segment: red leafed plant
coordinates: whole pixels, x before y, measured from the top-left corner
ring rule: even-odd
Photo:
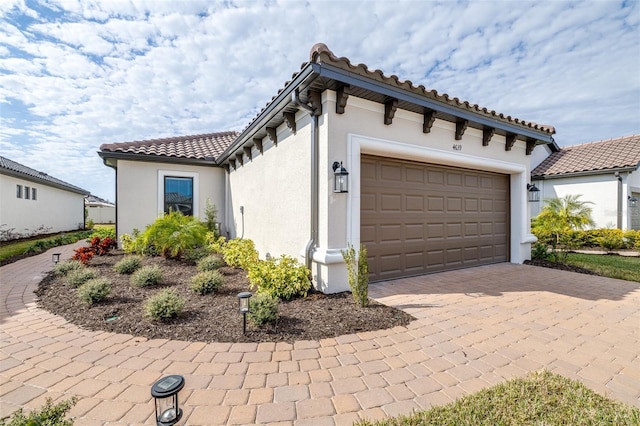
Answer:
[[[74,260],[78,260],[84,264],[86,264],[91,260],[94,255],[102,256],[107,254],[109,251],[117,246],[117,241],[109,237],[102,239],[97,236],[90,239],[90,247],[83,247],[75,249],[75,253],[73,257]]]

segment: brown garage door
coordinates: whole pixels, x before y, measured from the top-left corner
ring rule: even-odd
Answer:
[[[370,156],[362,156],[361,175],[361,242],[367,247],[371,280],[375,281],[507,261],[509,260],[509,175]]]

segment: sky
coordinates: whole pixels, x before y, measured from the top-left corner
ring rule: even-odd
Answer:
[[[426,1],[333,1],[63,0],[0,0],[0,155],[82,188],[99,197],[115,201],[115,171],[103,164],[97,153],[101,144],[243,129],[309,57],[309,51],[316,42],[323,42],[336,54],[385,73],[524,120],[553,125],[557,144],[565,146],[640,133],[640,1]]]

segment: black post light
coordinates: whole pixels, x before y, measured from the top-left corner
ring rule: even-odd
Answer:
[[[343,167],[342,162],[335,161],[332,166],[334,173],[334,191],[332,192],[339,193],[344,193],[348,192],[348,176],[349,174],[347,170]]]
[[[539,202],[540,200],[540,189],[539,189],[534,185],[536,184],[527,184],[528,194],[528,201],[531,202]]]
[[[628,196],[628,203],[629,207],[637,207],[639,201],[637,197],[633,196]]]
[[[239,311],[243,316],[243,334],[246,334],[246,314],[250,311],[250,307],[249,300],[252,296],[252,292],[242,292],[238,294],[239,304]]]
[[[171,375],[162,378],[155,382],[151,389],[151,394],[155,400],[155,414],[157,426],[172,426],[179,422],[182,416],[183,412],[179,406],[178,393],[184,386],[185,382],[184,377],[177,375]]]
[[[61,253],[53,253],[52,256],[52,261],[55,265],[56,264],[60,262],[60,259]]]

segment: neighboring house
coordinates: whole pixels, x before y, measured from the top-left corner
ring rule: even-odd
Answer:
[[[592,216],[597,228],[616,227],[623,230],[630,229],[640,229],[640,134],[618,138],[564,147],[552,153],[535,167],[531,174],[532,181],[540,191],[541,203],[531,203],[531,216],[536,216],[545,204],[544,199],[562,197],[568,194],[581,195],[580,200],[592,202]]]
[[[111,224],[115,223],[116,211],[116,205],[97,196],[89,195],[85,199],[85,206],[87,210],[87,220],[92,220],[96,224]]]
[[[3,157],[0,157],[0,230],[9,234],[10,238],[23,237],[47,233],[70,231],[84,228],[84,196],[89,194],[88,191]]]
[[[101,145],[99,154],[107,165],[117,169],[116,190],[118,236],[146,226],[171,206],[176,192],[200,219],[207,199],[217,206],[223,233],[232,238],[251,238],[262,256],[297,255],[310,267],[316,288],[328,293],[348,290],[346,270],[341,253],[349,244],[367,246],[371,279],[375,281],[501,262],[521,263],[530,256],[530,244],[536,239],[530,234],[527,189],[530,173],[530,155],[536,146],[552,143],[553,128],[507,116],[427,89],[337,57],[322,43],[311,49],[310,58],[240,134],[232,132]],[[341,171],[348,173],[345,192],[333,188]]]

